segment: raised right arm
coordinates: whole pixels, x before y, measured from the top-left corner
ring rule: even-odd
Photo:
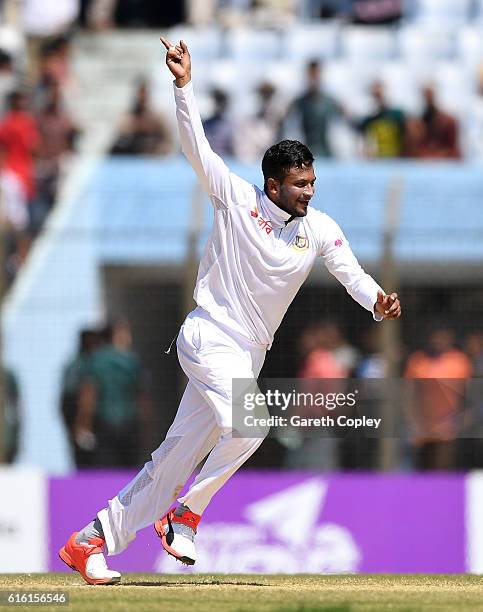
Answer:
[[[252,189],[251,185],[231,172],[223,161],[211,148],[205,135],[195,98],[191,78],[191,61],[187,45],[182,40],[178,46],[171,45],[166,39],[160,38],[167,50],[166,63],[175,78],[174,87],[176,110],[182,150],[195,171],[205,192],[209,195],[216,206],[227,207],[237,202],[240,198],[240,190]]]

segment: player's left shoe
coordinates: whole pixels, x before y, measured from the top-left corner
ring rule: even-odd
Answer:
[[[193,565],[196,561],[197,557],[194,539],[201,516],[190,511],[186,511],[180,516],[176,515],[174,509],[166,514],[163,518],[155,522],[154,527],[157,534],[160,538],[165,551],[186,565]]]

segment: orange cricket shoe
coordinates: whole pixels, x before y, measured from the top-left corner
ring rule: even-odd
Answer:
[[[192,565],[196,562],[197,556],[194,539],[201,516],[189,511],[185,511],[181,516],[177,516],[173,510],[166,514],[163,518],[155,522],[154,527],[157,534],[160,537],[162,545],[165,551],[186,565]]]
[[[106,541],[98,536],[90,539],[87,544],[83,543],[79,544],[75,541],[78,532],[74,532],[65,545],[59,551],[59,557],[73,570],[79,572],[87,583],[93,585],[107,585],[119,583],[121,576],[120,572],[109,570],[103,552],[103,547]]]

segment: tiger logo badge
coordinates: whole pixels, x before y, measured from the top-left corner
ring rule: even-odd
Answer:
[[[305,251],[307,250],[309,246],[309,242],[307,237],[305,236],[297,235],[292,246],[293,249],[299,252]]]

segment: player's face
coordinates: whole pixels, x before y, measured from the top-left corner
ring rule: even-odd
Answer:
[[[274,202],[283,210],[296,217],[304,217],[307,213],[309,203],[315,192],[315,183],[316,179],[313,166],[304,166],[300,168],[293,167],[285,177],[282,183],[277,181],[277,188]]]

